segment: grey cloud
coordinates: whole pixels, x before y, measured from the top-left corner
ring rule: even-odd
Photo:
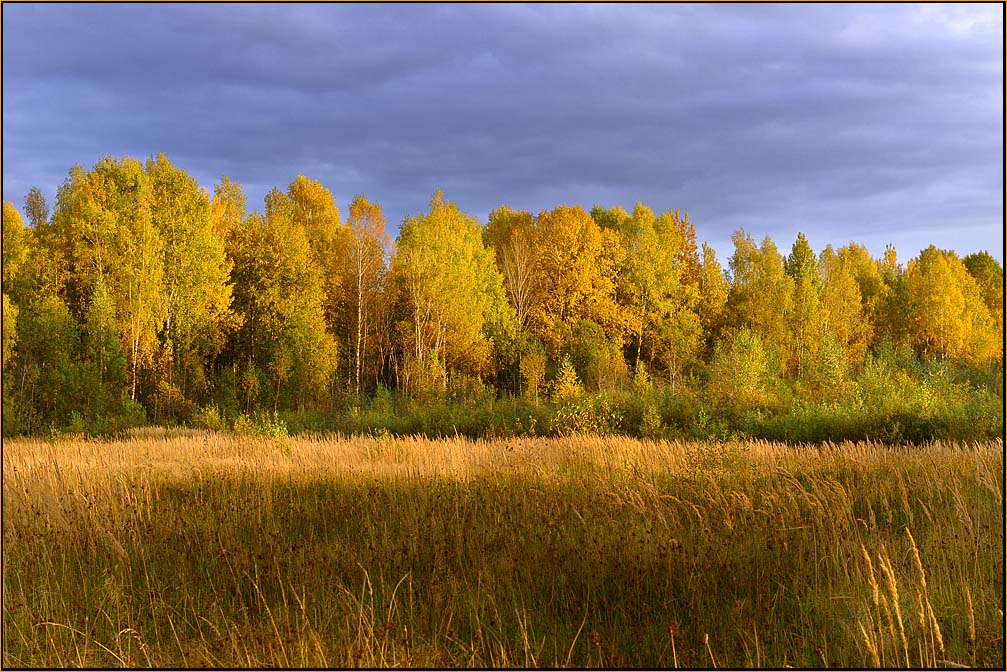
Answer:
[[[392,224],[425,207],[434,188],[441,185],[462,208],[482,217],[501,203],[536,210],[566,203],[632,206],[639,199],[660,210],[673,207],[690,211],[702,237],[728,255],[730,230],[741,225],[760,238],[768,232],[784,250],[800,227],[822,246],[884,234],[929,245],[929,238],[955,231],[964,251],[983,247],[1002,256],[1003,74],[1002,13],[994,6],[846,5],[842,6],[568,5],[292,5],[4,6],[4,198],[19,202],[30,184],[37,183],[50,195],[73,163],[93,164],[101,153],[140,155],[163,151],[209,188],[223,173],[244,184],[253,208],[271,185],[285,186],[298,172],[322,180],[343,204],[360,191],[382,202]]]

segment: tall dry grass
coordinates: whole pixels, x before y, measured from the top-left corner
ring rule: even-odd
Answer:
[[[5,442],[3,458],[3,665],[8,666],[712,666],[1003,666],[1003,445],[938,443],[914,450],[867,443],[793,447],[763,442],[697,444],[639,441],[620,437],[489,440],[319,436],[252,441],[226,434],[148,429],[116,441]]]

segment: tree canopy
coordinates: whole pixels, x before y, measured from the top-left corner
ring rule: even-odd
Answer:
[[[652,389],[659,382],[677,395],[703,395],[714,409],[731,407],[739,412],[770,408],[786,397],[825,402],[865,391],[852,381],[875,370],[882,353],[910,352],[922,361],[977,366],[1003,364],[1003,267],[986,251],[964,256],[931,246],[901,264],[892,245],[877,259],[860,243],[816,251],[802,232],[783,255],[768,235],[759,242],[739,229],[725,272],[711,246],[698,240],[695,223],[680,210],[564,205],[535,214],[503,204],[491,212],[485,225],[437,190],[425,211],[406,217],[391,245],[380,203],[357,193],[342,213],[328,187],[304,175],[268,193],[260,211],[250,213],[241,185],[223,176],[210,193],[162,154],[141,160],[103,156],[92,168],[72,166],[51,207],[35,187],[21,206],[3,203],[3,374],[4,432],[29,432],[68,423],[73,413],[107,424],[115,418],[187,423],[201,407],[253,414],[258,409],[339,414],[393,391],[405,399],[496,396],[562,404],[584,403],[584,394]],[[653,407],[648,422],[661,422]]]

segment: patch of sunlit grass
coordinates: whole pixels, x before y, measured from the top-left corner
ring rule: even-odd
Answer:
[[[915,450],[868,443],[792,447],[761,441],[695,444],[608,437],[491,440],[320,436],[256,439],[201,431],[144,429],[114,440],[10,441],[3,452],[4,666],[641,666],[998,665],[1003,665],[1003,445],[936,443]]]

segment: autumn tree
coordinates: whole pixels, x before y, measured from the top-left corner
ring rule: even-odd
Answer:
[[[817,356],[817,352],[823,328],[823,321],[819,299],[819,290],[822,283],[817,258],[803,233],[799,233],[790,253],[784,263],[785,272],[793,281],[794,294],[788,318],[791,348],[788,368],[792,371],[796,370],[800,377],[806,363]]]
[[[245,197],[241,185],[231,180],[226,176],[222,176],[221,181],[214,189],[214,195],[210,203],[210,210],[209,215],[215,236],[226,245],[231,237],[232,233],[241,227],[248,215]]]
[[[532,339],[520,361],[520,373],[524,386],[525,394],[533,399],[535,403],[539,403],[539,394],[542,389],[546,378],[547,354],[545,350],[537,339]]]
[[[983,299],[979,285],[954,252],[941,250],[931,245],[907,264],[906,277],[912,328],[912,341],[925,357],[955,360],[985,361],[1001,355],[995,339],[997,330],[993,319]]]
[[[909,298],[904,269],[898,262],[895,247],[889,243],[879,263],[879,268],[885,287],[883,298],[874,315],[875,342],[877,347],[886,341],[898,345],[904,344],[908,345],[911,325]]]
[[[568,341],[572,327],[585,317],[601,325],[609,339],[620,341],[623,330],[623,316],[615,296],[615,275],[616,263],[622,252],[618,234],[607,229],[603,232],[589,214],[581,207],[559,206],[553,210],[541,212],[536,219],[539,250],[534,281],[542,298],[529,311],[528,319],[530,328],[546,347],[552,358],[556,358]]]
[[[784,271],[783,260],[772,240],[767,236],[759,247],[744,231],[739,230],[731,236],[736,248],[729,262],[731,274],[731,286],[728,298],[729,324],[735,329],[746,327],[759,337],[761,345],[775,352],[774,362],[790,348],[788,320],[792,307],[794,280]]]
[[[287,399],[291,405],[311,403],[318,406],[331,395],[338,354],[336,341],[326,328],[324,291],[321,273],[315,263],[307,232],[304,226],[293,220],[290,209],[267,200],[266,217],[255,214],[234,234],[232,278],[235,310],[244,318],[236,337],[236,354],[243,368],[242,384],[247,404],[260,394],[264,382],[271,387],[274,411],[279,408],[281,399]],[[260,373],[269,375],[268,383],[258,378]]]
[[[347,247],[348,259],[345,265],[346,280],[345,284],[349,289],[350,309],[350,320],[346,323],[351,327],[352,357],[352,370],[354,390],[359,397],[361,391],[361,377],[367,358],[369,342],[375,329],[372,316],[379,310],[377,303],[381,296],[380,292],[385,273],[384,251],[388,244],[388,238],[385,232],[385,218],[378,203],[369,201],[364,195],[358,193],[349,206],[348,226],[352,236]]]
[[[221,351],[228,333],[237,325],[231,310],[230,263],[226,260],[223,239],[216,234],[208,194],[183,170],[177,169],[161,154],[146,163],[146,172],[150,184],[149,203],[151,221],[163,244],[163,290],[165,305],[162,328],[167,352],[174,361],[168,382],[179,387],[184,396],[190,395],[190,384],[199,392],[204,391],[207,383],[205,370],[210,360]]]
[[[129,361],[130,397],[136,399],[140,367],[150,362],[157,348],[157,334],[164,321],[168,304],[164,289],[164,242],[151,217],[150,181],[141,163],[128,157],[117,160],[106,156],[89,172],[78,166],[71,169],[69,177],[58,190],[56,206],[52,216],[50,248],[69,268],[64,294],[71,311],[82,319],[97,282],[102,278],[115,304],[119,330]]]
[[[968,272],[975,280],[984,303],[994,324],[992,338],[998,345],[998,355],[993,355],[1002,359],[1003,355],[1002,351],[1004,335],[1004,293],[1003,289],[1004,271],[1000,264],[985,250],[978,253],[969,254],[962,260]]]
[[[455,203],[444,200],[442,192],[438,190],[432,199],[429,213],[406,217],[402,225],[390,266],[390,278],[395,289],[401,317],[396,330],[402,358],[399,373],[401,386],[410,390],[445,389],[449,372],[466,370],[474,374],[485,373],[491,350],[490,333],[495,325],[514,324],[513,310],[505,299],[502,277],[495,265],[492,252],[484,247],[481,226],[474,218],[461,212]]]
[[[871,337],[871,323],[862,302],[860,288],[853,273],[852,263],[839,254],[835,253],[831,246],[826,246],[820,256],[819,262],[822,273],[822,286],[819,297],[822,314],[822,329],[833,332],[844,352],[847,361],[852,367],[862,363]]]
[[[4,201],[3,205],[2,224],[2,290],[5,295],[11,297],[11,301],[18,304],[24,304],[26,299],[25,292],[25,280],[24,276],[29,274],[30,269],[26,263],[28,259],[31,231],[25,229],[21,215],[12,203]]]
[[[507,296],[515,310],[518,325],[522,330],[527,327],[530,313],[540,295],[535,269],[539,253],[534,216],[524,210],[516,211],[506,206],[501,206],[490,213],[484,236],[486,244],[494,251],[498,267],[501,271]]]
[[[345,286],[346,272],[352,235],[342,224],[339,210],[329,189],[325,188],[319,181],[299,175],[290,184],[285,194],[276,189],[267,196],[267,218],[272,210],[285,211],[283,216],[289,216],[292,222],[303,228],[308,238],[314,262],[321,274],[325,299],[326,320],[330,333],[337,334],[340,330],[340,325],[348,320],[344,310],[351,302],[352,288]]]
[[[729,292],[729,284],[721,266],[717,259],[715,250],[708,244],[704,242],[702,246],[702,256],[698,284],[697,313],[706,343],[704,350],[708,352],[712,345],[719,337],[725,321],[728,296]]]

